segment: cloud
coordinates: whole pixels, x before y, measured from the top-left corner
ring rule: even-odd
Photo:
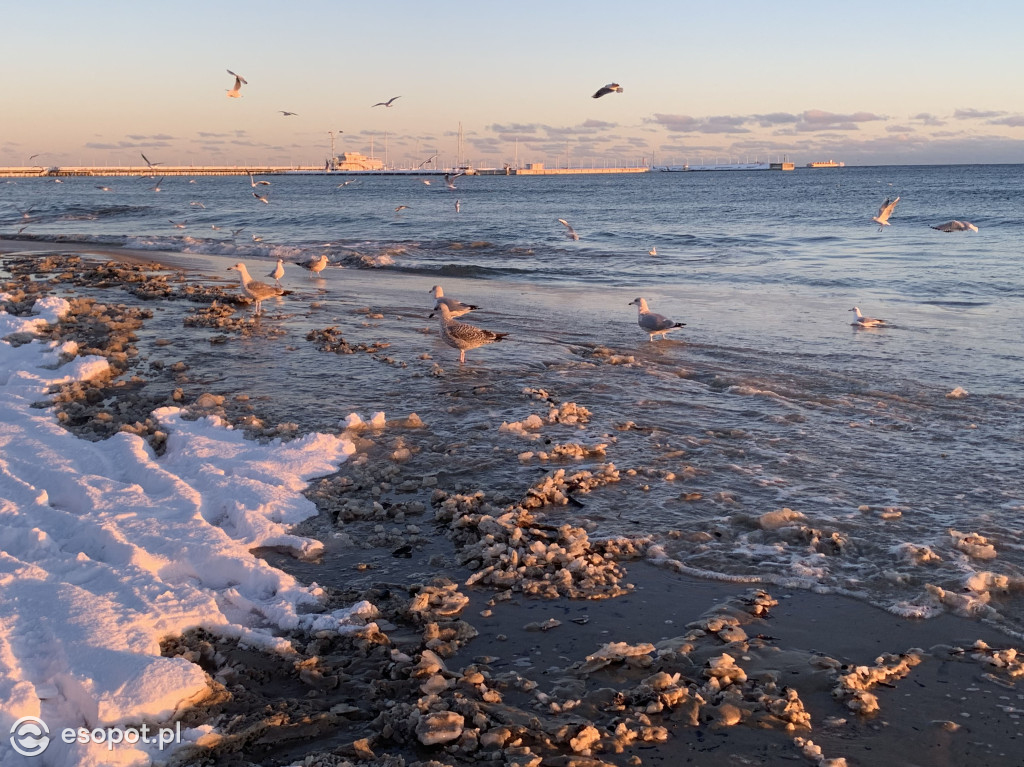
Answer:
[[[687,115],[676,115],[656,113],[649,121],[660,125],[671,132],[698,133],[750,133],[749,129],[742,126],[751,119],[747,117],[725,116],[713,116],[698,118]]]
[[[859,130],[858,123],[886,120],[886,117],[867,112],[857,112],[849,114],[838,114],[815,109],[804,111],[796,127],[798,131],[842,131]]]
[[[600,130],[616,128],[618,124],[592,119],[588,119],[580,126],[584,128]]]
[[[173,136],[163,134],[159,134],[150,136],[142,135],[132,135],[130,134],[126,137],[135,141],[170,141],[176,138]]]
[[[992,125],[1004,125],[1010,127],[1024,127],[1024,115],[1016,114],[986,121]]]
[[[800,119],[799,115],[788,113],[777,112],[768,114],[758,115],[753,115],[751,119],[756,122],[762,127],[769,127],[782,124],[797,123]]]
[[[916,132],[916,128],[910,126],[900,125],[890,125],[885,127],[885,131],[889,133],[902,133],[907,134]]]
[[[920,113],[909,118],[913,121],[922,123],[923,125],[940,127],[947,123],[936,116],[929,113]]]
[[[512,123],[510,124],[493,124],[488,126],[488,130],[498,134],[535,134],[540,130],[541,126],[535,123],[520,124],[518,123]]]
[[[973,109],[957,109],[954,113],[953,117],[960,120],[983,119],[989,119],[1001,117],[1007,114],[1005,111],[989,111]]]
[[[145,148],[158,147],[162,148],[171,146],[165,141],[155,141],[151,140],[141,141],[128,141],[122,140],[116,143],[111,143],[89,142],[83,145],[86,149],[101,150],[143,149]]]

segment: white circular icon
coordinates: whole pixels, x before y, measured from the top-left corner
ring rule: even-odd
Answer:
[[[19,719],[12,725],[10,740],[15,751],[21,755],[31,757],[42,754],[50,742],[48,726],[40,719],[32,716],[26,716]]]

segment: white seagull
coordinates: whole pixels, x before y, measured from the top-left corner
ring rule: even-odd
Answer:
[[[506,337],[509,333],[497,333],[456,321],[448,307],[441,302],[440,307],[440,337],[448,345],[460,351],[460,364],[465,363],[465,351],[499,341]]]
[[[241,96],[240,92],[242,84],[247,84],[247,82],[244,78],[229,70],[225,70],[231,75],[235,77],[235,82],[233,87],[227,91],[227,96],[233,98],[240,98]]]
[[[559,218],[561,219],[557,219],[567,230],[566,236],[575,241],[579,240],[579,236],[571,225],[564,219]]]
[[[686,325],[683,323],[675,322],[662,315],[651,312],[644,298],[638,297],[628,305],[636,305],[638,309],[638,325],[645,332],[649,334],[649,340],[653,342],[655,336],[660,335],[665,340],[667,332]]]
[[[284,274],[283,259],[278,258],[276,266],[267,276],[273,278],[276,284],[280,286],[280,279]]]
[[[440,285],[435,285],[430,290],[435,299],[434,312],[429,316],[433,317],[434,313],[440,310],[440,306],[446,306],[451,317],[459,317],[472,311],[480,307],[464,303],[452,298],[444,296],[443,290]]]
[[[877,215],[871,219],[879,225],[879,232],[885,226],[890,226],[888,220],[892,214],[896,205],[901,198],[898,196],[894,199],[887,198],[880,207]]]
[[[312,258],[304,262],[293,262],[297,265],[309,271],[310,273],[310,279],[318,275],[325,269],[328,264],[328,258],[326,254],[323,254],[316,258]]]
[[[253,175],[250,171],[248,174],[250,178],[251,187],[255,188],[255,187],[263,185],[271,185],[271,182],[264,180],[255,180]]]
[[[447,189],[451,190],[455,190],[454,179],[466,174],[460,172],[454,175],[447,173],[444,174],[444,177]]]
[[[383,106],[390,108],[393,104],[394,101],[402,96],[395,96],[386,101],[376,103],[370,107]]]
[[[265,204],[269,204],[269,200],[266,196],[262,196],[258,194],[255,190],[252,194],[258,200]]]
[[[649,255],[653,256],[657,256],[657,251],[655,246],[651,246],[653,247],[649,250]]]
[[[855,321],[851,324],[855,327],[870,328],[878,327],[886,325],[886,321],[881,319],[863,316],[859,308],[855,306],[850,311],[855,312]]]
[[[255,307],[254,314],[258,315],[261,311],[261,302],[268,298],[280,296],[285,293],[281,288],[273,286],[251,279],[246,267],[242,261],[232,266],[228,267],[228,270],[237,270],[239,274],[241,286],[244,294],[251,298],[255,301]]]
[[[593,94],[593,98],[599,98],[610,93],[615,92],[622,93],[623,89],[622,86],[616,83],[609,83],[601,88]]]
[[[977,226],[969,222],[957,220],[953,220],[942,224],[933,226],[931,228],[944,232],[953,232],[970,230],[975,232],[979,231]]]

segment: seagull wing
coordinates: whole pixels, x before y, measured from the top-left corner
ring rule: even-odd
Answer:
[[[562,219],[558,219],[558,222],[565,226],[571,236],[576,236],[576,233],[574,229],[566,220]]]

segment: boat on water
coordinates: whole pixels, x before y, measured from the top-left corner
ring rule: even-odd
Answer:
[[[832,160],[828,160],[826,161],[818,161],[807,163],[806,168],[827,168],[844,167],[845,163]]]

